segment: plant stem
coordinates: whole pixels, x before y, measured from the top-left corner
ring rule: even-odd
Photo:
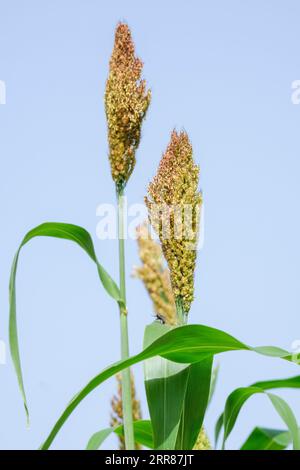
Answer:
[[[177,317],[179,325],[183,325],[186,324],[187,320],[187,314],[184,312],[182,299],[179,295],[175,300]]]
[[[122,371],[122,391],[123,413],[125,445],[126,450],[134,450],[135,447],[134,442],[133,422],[132,407],[131,384],[130,370],[129,368]],[[118,209],[118,228],[119,250],[119,264],[120,290],[121,296],[126,306],[126,295],[125,272],[125,258],[124,235],[124,190],[117,187]],[[127,311],[120,307],[121,346],[121,357],[123,360],[129,357],[129,345],[128,332]]]

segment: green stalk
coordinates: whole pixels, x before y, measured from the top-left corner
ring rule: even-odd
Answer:
[[[130,370],[129,368],[122,371],[122,391],[123,415],[125,446],[126,450],[134,450],[135,448],[134,440],[133,421],[132,406],[131,385]],[[126,295],[125,272],[125,258],[124,235],[124,189],[117,188],[118,208],[118,229],[119,251],[119,266],[120,288],[121,297],[126,305]],[[121,348],[121,358],[123,360],[129,357],[129,343],[128,332],[127,311],[120,307]]]
[[[182,299],[179,295],[175,300],[176,310],[178,322],[179,325],[183,325],[187,323],[187,316],[186,312],[184,312]]]

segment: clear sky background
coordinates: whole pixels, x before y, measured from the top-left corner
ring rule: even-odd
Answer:
[[[196,299],[192,307],[190,321],[221,328],[251,345],[271,344],[290,349],[292,342],[300,338],[299,317],[300,234],[299,211],[300,189],[300,107],[291,103],[291,83],[300,78],[299,29],[300,3],[296,0],[256,0],[245,2],[235,0],[141,1],[59,0],[0,0],[0,79],[6,82],[6,105],[0,105],[0,205],[1,209],[0,320],[0,338],[7,342],[8,318],[8,281],[12,258],[25,232],[44,221],[63,221],[82,225],[92,233],[100,261],[113,276],[118,277],[116,242],[96,240],[96,206],[114,201],[114,189],[109,170],[103,97],[115,26],[119,20],[126,20],[132,29],[138,54],[145,63],[144,74],[153,93],[134,172],[127,190],[129,203],[142,202],[148,182],[154,174],[173,127],[186,129],[193,143],[195,159],[201,166],[201,185],[205,200],[205,246],[199,255],[196,276]],[[100,286],[95,267],[81,250],[70,242],[51,239],[35,239],[22,251],[17,281],[17,296],[20,344],[25,382],[31,414],[31,428],[26,430],[23,407],[9,353],[6,366],[0,365],[0,449],[37,449],[71,397],[93,376],[106,366],[119,358],[119,325],[117,307]],[[233,389],[262,379],[287,377],[298,373],[297,366],[249,353],[228,353],[218,357],[220,374],[215,397],[206,417],[206,426],[210,436],[227,396]],[[83,449],[92,433],[109,424],[109,400],[115,390],[115,380],[111,379],[86,399],[66,423],[53,444],[53,448]],[[285,428],[265,396],[251,398],[244,408],[228,444],[228,448],[237,448],[255,425]],[[141,349],[144,326],[152,320],[152,306],[140,282],[128,277],[129,324],[132,354]],[[127,276],[138,261],[136,244],[132,239],[127,245]],[[297,391],[278,391],[291,404],[300,422],[299,395]],[[141,365],[135,371],[145,416],[146,410]],[[104,447],[113,449],[116,443],[113,436]]]

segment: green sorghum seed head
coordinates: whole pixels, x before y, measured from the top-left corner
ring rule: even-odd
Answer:
[[[198,191],[199,167],[194,163],[192,147],[186,132],[179,132],[173,131],[169,145],[160,162],[157,173],[148,187],[148,195],[145,199],[149,212],[149,218],[152,225],[159,236],[163,252],[169,266],[172,286],[175,298],[181,299],[184,311],[188,312],[194,296],[194,275],[199,227],[199,215],[202,202],[202,194]]]

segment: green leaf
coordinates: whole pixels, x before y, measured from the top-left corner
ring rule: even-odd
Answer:
[[[153,439],[153,434],[152,425],[150,420],[137,420],[139,421],[134,421],[134,432],[135,442],[136,442],[147,448],[152,449],[154,448]],[[115,431],[116,434],[124,436],[124,430],[122,426],[121,428],[117,428]]]
[[[120,304],[123,309],[124,303],[121,298],[119,288],[102,266],[98,262],[91,237],[87,231],[81,227],[75,225],[62,223],[45,223],[36,227],[27,233],[21,243],[13,261],[10,278],[9,289],[9,301],[10,305],[9,322],[9,337],[11,354],[17,376],[19,386],[22,396],[27,417],[29,421],[29,416],[27,403],[22,373],[18,339],[16,312],[16,276],[18,261],[21,249],[24,245],[32,239],[39,236],[53,237],[72,241],[78,244],[89,256],[93,260],[97,266],[100,279],[107,293],[112,297]]]
[[[152,449],[153,447],[153,439],[151,421],[147,420],[140,420],[133,423],[134,427],[134,436],[135,442],[139,443],[145,447]],[[108,436],[114,433],[119,436],[124,436],[124,431],[123,424],[115,428],[107,428],[97,432],[93,434],[89,441],[87,445],[86,450],[95,450],[99,449],[102,444]]]
[[[292,440],[291,435],[289,431],[277,430],[273,429],[256,427],[251,433],[248,437],[243,445],[242,444],[241,450],[283,450],[287,448],[290,444]]]
[[[161,357],[156,357],[145,361],[145,383],[148,405],[153,429],[155,449],[174,450],[188,450],[193,448],[201,429],[208,401],[210,387],[213,356],[188,366],[172,362]],[[144,348],[173,328],[155,321],[145,329]]]
[[[295,376],[285,379],[279,379],[263,381],[258,381],[251,385],[254,387],[258,387],[264,390],[276,389],[281,388],[300,388],[300,376]]]
[[[213,356],[211,356],[199,362],[191,364],[189,367],[189,373],[185,397],[178,436],[176,445],[176,449],[181,450],[191,450],[196,442],[201,429],[208,404],[212,372]]]
[[[225,441],[231,432],[241,408],[246,401],[255,393],[262,393],[267,390],[282,388],[300,388],[300,376],[294,376],[289,378],[263,381],[256,382],[248,387],[239,388],[233,391],[227,398],[224,413],[219,418],[215,427],[215,443],[217,443],[223,424],[225,427],[224,437]],[[226,418],[224,418],[227,406],[229,411],[231,405],[233,409],[232,413],[228,413]],[[255,348],[255,350],[263,351],[265,348]],[[269,397],[276,409],[277,409],[270,396]],[[275,353],[277,357],[277,347]],[[276,398],[275,401],[277,403]],[[295,436],[297,438],[296,433]]]
[[[106,380],[122,370],[157,355],[182,363],[192,363],[197,362],[218,353],[237,350],[255,351],[255,349],[246,345],[224,332],[204,325],[184,325],[174,329],[162,336],[140,353],[127,359],[111,365],[96,376],[72,399],[55,424],[49,435],[42,446],[43,449],[48,449],[57,434],[65,422],[72,413],[84,398]],[[275,347],[274,352],[275,357],[280,357],[285,360],[291,361],[291,354],[286,351],[281,350],[280,356],[278,351]]]
[[[300,438],[298,430],[298,424],[293,412],[289,405],[280,397],[271,393],[267,393],[268,396],[277,412],[285,423],[291,434],[293,443],[293,450],[300,450]]]
[[[87,445],[86,450],[95,450],[99,449],[102,444],[106,439],[110,435],[114,432],[114,428],[109,427],[101,430],[93,434],[89,440]]]
[[[144,377],[147,400],[153,430],[154,448],[160,450],[174,450],[187,386],[187,382],[189,374],[189,365],[176,363],[158,356],[145,360],[144,367]],[[164,334],[173,328],[156,321],[146,327],[144,337],[144,349]]]
[[[223,447],[235,424],[240,411],[246,401],[255,394],[265,393],[269,398],[275,409],[287,426],[292,436],[294,449],[300,450],[300,442],[298,430],[298,425],[295,417],[289,405],[281,398],[270,393],[266,393],[264,389],[272,388],[272,381],[268,381],[266,382],[260,382],[261,387],[254,386],[239,388],[233,391],[227,398],[223,417],[224,427]],[[288,383],[292,383],[294,387],[297,381],[295,377],[294,378],[281,380],[281,387],[289,387]],[[279,388],[279,381],[273,381],[273,383],[276,382],[276,388]]]
[[[250,386],[236,389],[229,395],[226,401],[224,413],[223,418],[224,431],[223,444],[223,448],[225,445],[225,443],[234,426],[240,411],[245,402],[255,393],[263,393],[263,390],[259,388]]]
[[[218,442],[221,431],[223,427],[224,417],[224,413],[222,413],[219,417],[215,425],[215,431],[214,435],[215,443],[215,447],[216,447]]]
[[[212,372],[210,388],[209,395],[208,403],[209,405],[213,397],[215,390],[218,377],[219,371],[219,364],[217,364],[214,368]]]

